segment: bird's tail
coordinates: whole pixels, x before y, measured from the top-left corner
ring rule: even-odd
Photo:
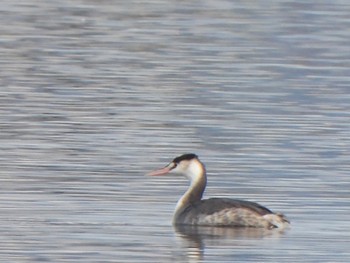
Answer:
[[[284,215],[280,213],[276,213],[274,214],[268,214],[264,215],[264,217],[271,225],[270,229],[271,228],[285,228],[289,226],[290,225],[290,221]]]

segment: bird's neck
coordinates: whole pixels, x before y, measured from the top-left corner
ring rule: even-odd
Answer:
[[[188,171],[185,175],[190,181],[190,185],[188,189],[184,194],[178,201],[175,209],[175,213],[174,220],[189,206],[201,200],[203,193],[205,189],[207,180],[206,175],[206,171],[204,166],[198,159],[192,164],[190,166]]]

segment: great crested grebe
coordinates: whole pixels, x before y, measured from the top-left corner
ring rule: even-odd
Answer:
[[[283,214],[278,213],[274,213],[268,209],[256,203],[248,201],[225,198],[214,198],[201,200],[207,182],[205,165],[199,160],[197,155],[191,153],[182,155],[177,157],[164,168],[151,172],[146,175],[155,176],[169,174],[181,174],[187,177],[190,181],[190,186],[183,196],[179,200],[176,206],[173,220],[173,224],[178,225],[218,226],[233,227],[252,227],[272,229],[273,228],[284,228],[288,226],[289,222]]]

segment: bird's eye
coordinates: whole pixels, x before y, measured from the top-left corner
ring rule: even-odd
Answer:
[[[173,165],[172,169],[176,168],[178,164],[177,163],[173,163]]]

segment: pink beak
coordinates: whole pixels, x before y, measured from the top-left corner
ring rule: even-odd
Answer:
[[[150,176],[159,176],[164,175],[170,172],[171,169],[168,166],[164,167],[164,168],[153,171],[145,175]]]

